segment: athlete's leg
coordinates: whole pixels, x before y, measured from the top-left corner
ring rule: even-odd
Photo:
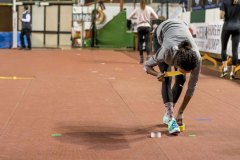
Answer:
[[[162,92],[162,97],[165,107],[167,119],[167,121],[171,120],[173,116],[173,97],[171,87],[172,78],[170,77],[165,77],[162,82],[162,87],[161,94]],[[159,66],[161,72],[163,73],[171,70],[171,67],[165,63],[161,63]]]
[[[153,33],[153,37],[152,35],[153,39],[153,51],[155,55],[157,52],[161,47],[161,46],[158,41],[157,36],[156,30],[158,29],[155,29]]]
[[[25,29],[22,29],[21,32],[20,36],[21,48],[25,48],[24,36],[26,33]]]
[[[151,49],[150,48],[150,27],[145,27],[145,32],[144,30],[145,34],[144,33],[145,40],[144,38],[145,42],[145,46],[147,54],[147,56],[146,60],[148,60],[150,53]]]
[[[225,77],[227,74],[227,46],[230,35],[230,32],[228,30],[224,30],[223,28],[221,35],[221,47],[222,45],[221,55],[223,67],[223,71],[222,72],[221,77]]]
[[[173,97],[171,87],[172,78],[170,77],[165,77],[163,81],[162,82],[162,96],[164,103],[173,102]],[[165,63],[160,63],[159,68],[160,66],[160,71],[163,73],[171,70],[171,67]]]
[[[144,63],[143,62],[143,45],[144,39],[143,38],[144,34],[143,31],[144,31],[143,27],[139,27],[138,30],[138,47],[140,58],[140,64]]]
[[[29,28],[27,31],[26,29],[26,34],[28,46],[28,49],[31,49],[32,48],[31,43],[31,30]]]
[[[236,66],[238,62],[238,49],[239,41],[240,33],[237,29],[237,31],[233,31],[232,34],[232,66],[230,75],[230,79],[234,79],[235,78],[234,75],[234,71]]]
[[[185,83],[186,79],[185,75],[180,75],[176,76],[174,85],[172,89],[173,97],[173,102],[174,104],[177,103],[178,100],[182,92],[184,83]]]

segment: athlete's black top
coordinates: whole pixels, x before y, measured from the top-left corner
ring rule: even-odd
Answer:
[[[224,22],[223,29],[226,30],[240,30],[240,0],[223,0],[223,1],[220,7],[220,10],[225,12]]]

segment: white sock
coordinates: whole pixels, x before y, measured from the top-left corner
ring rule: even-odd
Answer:
[[[224,67],[223,70],[225,72],[229,69],[226,67]]]
[[[231,71],[230,75],[234,75],[235,66],[232,66],[231,69]]]
[[[173,115],[173,103],[172,102],[168,102],[164,104],[165,106],[165,108],[169,121],[172,119]]]

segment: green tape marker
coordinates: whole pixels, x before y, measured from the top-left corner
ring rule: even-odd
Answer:
[[[50,135],[53,137],[58,137],[63,136],[61,134],[57,133]]]

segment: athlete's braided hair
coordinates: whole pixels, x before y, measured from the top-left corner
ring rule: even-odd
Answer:
[[[195,51],[192,50],[192,46],[190,42],[187,40],[186,40],[182,42],[178,45],[179,50],[177,51],[176,58],[176,62],[179,68],[184,69],[186,71],[190,71],[194,69],[197,65],[198,61],[198,58]]]

